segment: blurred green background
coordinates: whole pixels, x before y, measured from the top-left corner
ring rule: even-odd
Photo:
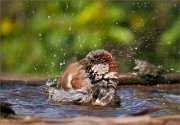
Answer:
[[[147,60],[157,65],[161,65],[167,69],[175,72],[179,71],[179,37],[180,32],[179,11],[179,0],[135,1],[118,1],[96,0],[48,0],[44,1],[28,0],[1,0],[0,5],[1,5],[0,12],[1,16],[0,23],[0,51],[1,73],[31,74],[36,75],[44,74],[45,75],[52,76],[60,74],[68,63],[74,60],[78,60],[84,57],[89,51],[99,49],[105,49],[112,53],[118,62],[120,72],[125,72],[132,71],[133,63],[133,59],[135,58]]]

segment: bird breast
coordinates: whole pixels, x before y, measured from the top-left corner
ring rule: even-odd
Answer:
[[[85,87],[90,88],[91,84],[91,82],[88,78],[88,75],[85,70],[84,70],[82,65],[77,62],[70,64],[65,71],[61,78],[59,79],[58,84],[58,88],[62,88],[66,90],[71,89],[80,89]]]

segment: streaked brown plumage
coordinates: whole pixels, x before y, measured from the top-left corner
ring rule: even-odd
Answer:
[[[108,106],[106,105],[116,106],[120,104],[120,99],[116,94],[116,89],[118,77],[118,69],[115,60],[110,53],[104,50],[95,50],[97,51],[92,51],[88,53],[86,57],[78,62],[73,63],[68,66],[65,71],[61,78],[59,78],[57,85],[58,89],[69,96],[69,98],[63,97],[64,98],[59,97],[60,95],[59,93],[57,97],[52,97],[54,101],[58,100],[58,102],[77,102],[81,104],[86,104],[86,103],[95,105]],[[74,94],[68,94],[72,92]]]

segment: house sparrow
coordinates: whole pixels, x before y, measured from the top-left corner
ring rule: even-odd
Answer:
[[[164,77],[165,69],[161,66],[157,66],[146,61],[138,59],[135,60],[135,65],[136,65],[133,70],[134,70],[134,73],[132,74],[137,75],[143,78],[150,79],[163,79]]]
[[[62,102],[68,102],[82,104],[90,104],[104,106],[116,106],[120,105],[120,100],[119,96],[117,96],[116,92],[116,88],[118,80],[118,69],[115,60],[110,53],[104,50],[95,50],[97,51],[92,51],[88,53],[86,57],[78,62],[73,63],[68,66],[64,73],[59,79],[57,83],[57,87],[56,89],[54,88],[50,90],[50,97],[53,101]]]

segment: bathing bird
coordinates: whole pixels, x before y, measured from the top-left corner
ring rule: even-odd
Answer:
[[[51,87],[49,90],[49,96],[52,101],[59,102],[67,103],[82,104],[89,104],[103,106],[119,106],[120,104],[120,98],[117,94],[116,90],[119,77],[117,64],[111,53],[107,51],[103,50],[97,50],[89,52],[86,56],[86,57],[79,61],[72,63],[67,67],[62,76],[58,79],[56,88]]]

